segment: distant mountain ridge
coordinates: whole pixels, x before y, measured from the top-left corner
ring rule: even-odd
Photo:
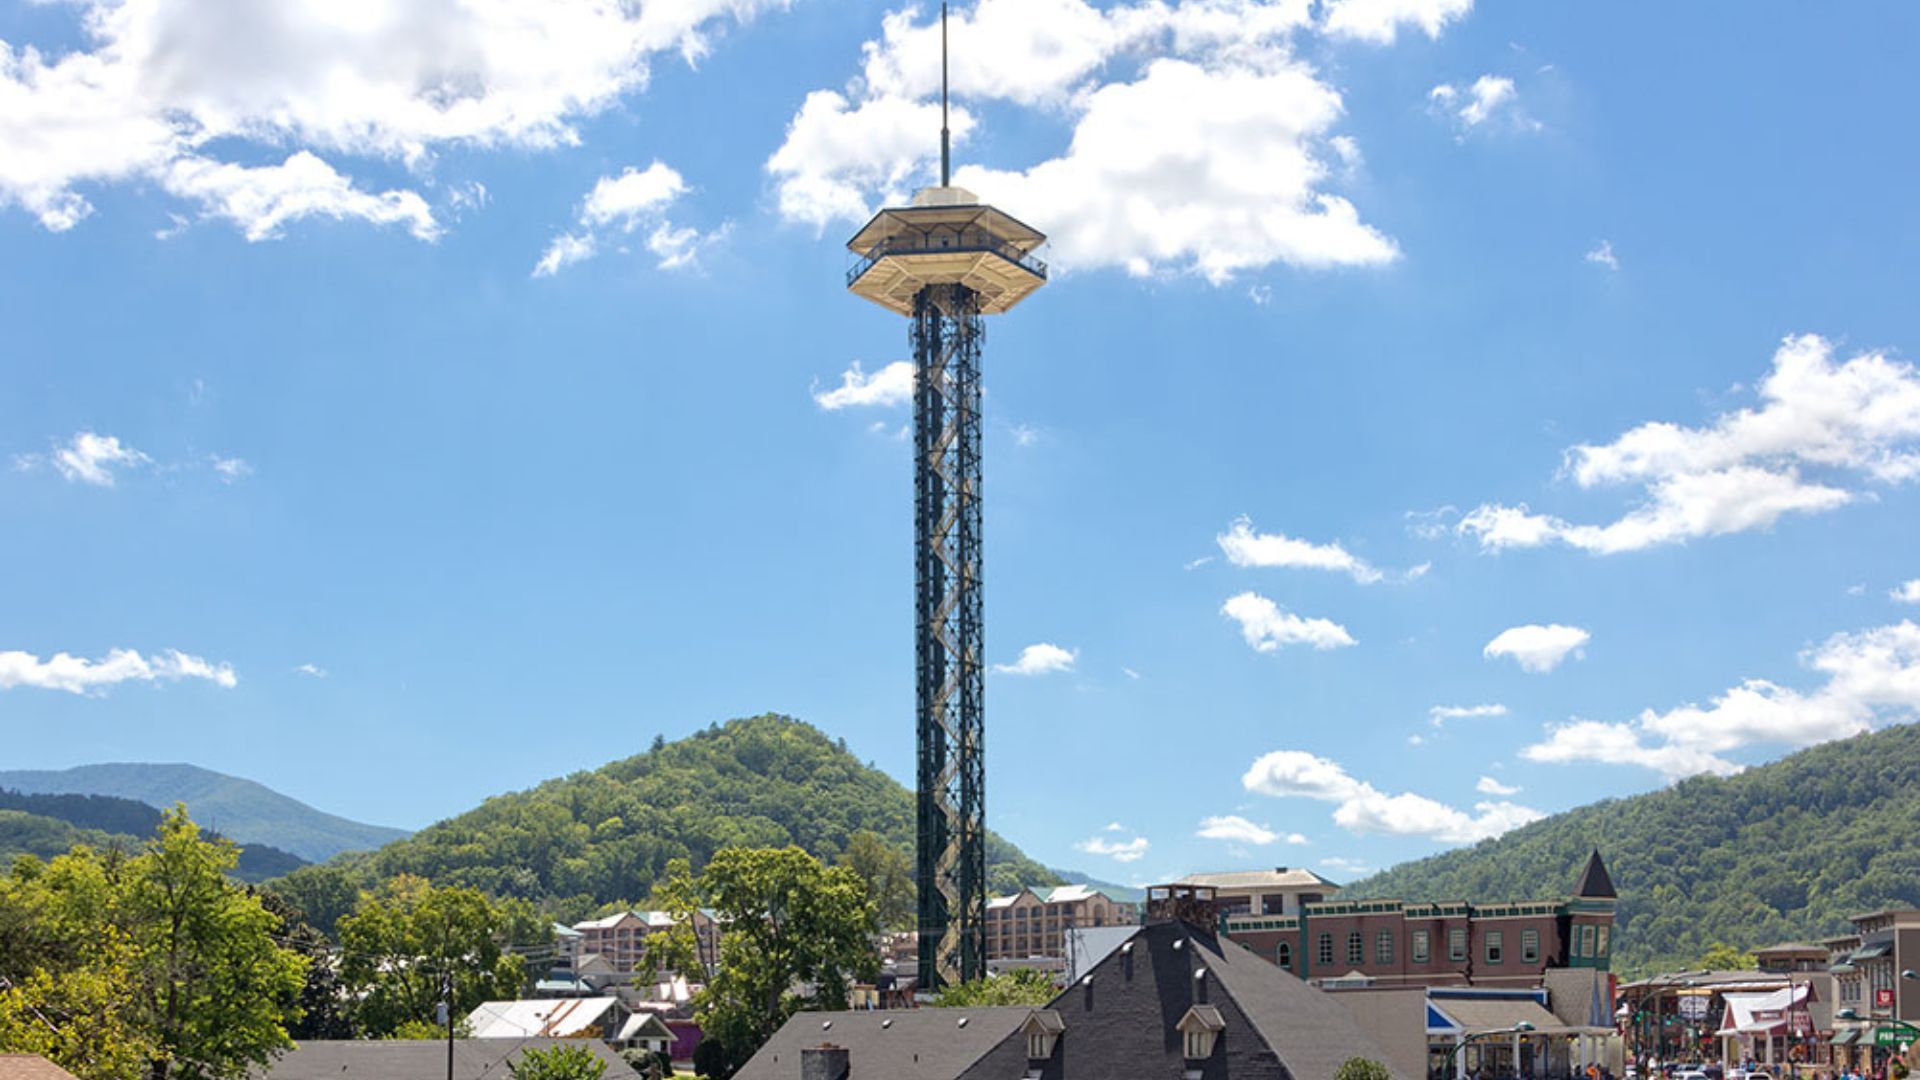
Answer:
[[[374,849],[409,835],[405,830],[362,823],[326,813],[258,783],[187,764],[173,763],[105,763],[58,770],[17,770],[0,772],[0,787],[32,795],[97,795],[131,799],[162,810],[183,802],[197,823],[243,844],[260,844],[287,851],[309,862],[321,862],[347,851]]]
[[[139,852],[156,833],[162,821],[161,811],[142,802],[112,796],[63,794],[47,795],[23,794],[0,786],[0,865],[23,853],[49,860],[82,843],[98,850],[113,849],[128,853]],[[265,844],[239,845],[239,859],[232,876],[247,882],[258,882],[287,874],[309,863],[295,855]],[[219,835],[209,831],[202,834],[211,839]]]
[[[1746,950],[1786,941],[1816,940],[1846,931],[1848,917],[1881,908],[1920,906],[1920,725],[1906,724],[1808,749],[1729,778],[1700,776],[1654,792],[1592,804],[1545,818],[1492,840],[1397,866],[1344,888],[1342,897],[1484,902],[1561,897],[1571,889],[1590,850],[1601,851],[1620,895],[1614,951],[1614,970],[1630,973],[1692,965],[1717,941]]]

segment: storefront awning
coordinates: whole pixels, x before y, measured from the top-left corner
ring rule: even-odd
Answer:
[[[1830,1045],[1838,1046],[1854,1044],[1859,1033],[1856,1029],[1848,1028],[1837,1031],[1829,1041]]]
[[[1438,1011],[1451,1020],[1456,1036],[1510,1030],[1523,1021],[1533,1029],[1525,1034],[1559,1036],[1609,1033],[1614,1029],[1569,1026],[1535,1001],[1516,999],[1446,999],[1429,1001],[1430,1011]]]

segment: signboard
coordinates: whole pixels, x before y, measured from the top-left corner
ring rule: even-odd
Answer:
[[[1890,988],[1880,988],[1875,990],[1874,1004],[1876,1008],[1892,1008],[1895,1003],[1895,991]]]
[[[1698,1022],[1706,1019],[1709,1009],[1709,998],[1702,996],[1681,996],[1677,1002],[1677,1011],[1683,1017],[1691,1021]]]
[[[1876,1030],[1874,1041],[1875,1046],[1890,1047],[1895,1047],[1903,1045],[1910,1041],[1912,1033],[1904,1029],[1885,1027],[1881,1027]]]

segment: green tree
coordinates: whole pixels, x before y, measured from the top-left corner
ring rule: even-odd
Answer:
[[[988,1006],[1045,1005],[1061,993],[1047,974],[1031,969],[1016,969],[999,976],[991,976],[965,983],[945,986],[935,996],[932,1004],[937,1007],[984,1007]]]
[[[234,844],[204,839],[182,807],[166,812],[156,834],[135,857],[79,847],[44,864],[35,859],[17,860],[0,893],[0,1032],[0,1045],[43,1053],[85,1080],[223,1080],[244,1075],[288,1045],[307,960],[274,942],[282,920],[227,877],[239,860]]]
[[[874,917],[864,882],[847,867],[827,867],[798,847],[775,849],[725,849],[715,853],[701,878],[702,888],[727,931],[722,935],[720,965],[699,1001],[696,1014],[704,1031],[724,1047],[728,1076],[748,1059],[800,1007],[844,1008],[849,977],[873,973],[879,961],[870,937]],[[808,1003],[789,992],[797,982],[815,986],[815,997]]]
[[[289,1036],[296,1041],[351,1039],[354,1034],[346,1006],[345,993],[329,940],[319,930],[306,922],[301,911],[276,892],[260,889],[253,891],[265,908],[280,920],[279,943],[304,957],[307,962],[304,982],[298,997],[298,1018],[289,1025]]]
[[[1346,1060],[1336,1072],[1334,1080],[1392,1080],[1392,1074],[1388,1068],[1382,1064],[1365,1058],[1355,1057]]]
[[[304,919],[323,934],[336,934],[339,920],[353,911],[359,900],[361,889],[357,883],[359,875],[349,864],[338,860],[324,864],[301,867],[273,881],[268,888],[304,914]]]
[[[154,1076],[197,1080],[241,1076],[291,1044],[285,1024],[297,1014],[296,998],[304,982],[306,958],[273,942],[281,922],[253,895],[227,878],[238,862],[238,850],[230,841],[205,842],[183,806],[175,805],[144,853],[126,863],[119,900],[122,926],[138,958],[138,995],[165,1057],[155,1065]]]
[[[514,1080],[601,1080],[607,1064],[583,1045],[557,1046],[547,1050],[531,1049],[509,1065],[509,1071]]]
[[[656,885],[652,901],[656,909],[668,913],[672,924],[668,929],[649,935],[647,947],[650,961],[656,968],[680,973],[704,982],[712,979],[712,958],[704,956],[696,924],[702,905],[702,893],[687,859],[677,858],[668,861],[664,878]]]
[[[1713,942],[1707,948],[1698,962],[1698,967],[1709,970],[1722,971],[1751,970],[1757,967],[1757,961],[1752,954],[1721,942]]]
[[[837,863],[852,869],[866,885],[868,898],[875,911],[877,930],[892,930],[912,927],[916,920],[915,869],[904,849],[889,843],[884,837],[870,830],[862,830],[851,835]]]
[[[510,924],[506,911],[475,889],[433,886],[414,876],[393,878],[378,894],[364,895],[353,914],[340,920],[340,941],[343,953],[342,978],[349,992],[359,1000],[355,1018],[363,1035],[374,1037],[388,1036],[409,1021],[432,1022],[450,984],[453,1016],[462,1017],[484,1001],[516,997],[523,980],[523,960],[503,950]]]

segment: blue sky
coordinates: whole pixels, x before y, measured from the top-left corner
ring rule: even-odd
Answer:
[[[1919,583],[1920,375],[1912,64],[1920,12],[1896,3],[1543,5],[1441,0],[980,1],[955,7],[957,179],[1052,235],[1053,282],[988,330],[988,636],[990,823],[1045,861],[1136,883],[1203,868],[1304,863],[1339,878],[1494,833],[1535,816],[1910,718],[1920,703]],[[844,293],[845,241],[868,211],[927,182],[937,147],[929,8],[842,0],[692,0],[235,5],[229,0],[0,4],[0,715],[10,768],[178,759],[254,778],[337,813],[408,827],[731,717],[775,709],[812,720],[900,778],[911,778],[911,554],[902,321]]]

